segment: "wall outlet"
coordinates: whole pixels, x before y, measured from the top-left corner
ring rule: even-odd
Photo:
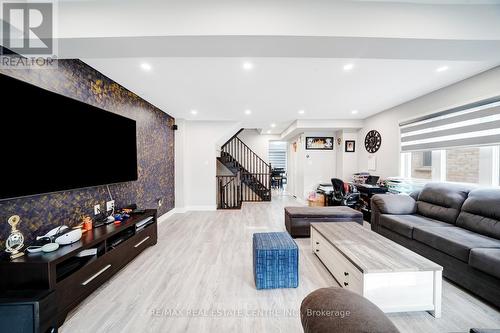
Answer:
[[[101,213],[100,206],[99,204],[98,204],[94,206],[94,215],[99,215]]]
[[[109,201],[107,201],[106,204],[106,211],[108,212],[113,210],[115,206],[115,201],[113,200]]]

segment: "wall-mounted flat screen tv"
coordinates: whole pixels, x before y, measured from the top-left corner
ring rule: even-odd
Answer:
[[[0,73],[0,83],[2,99],[0,118],[0,200],[87,187],[131,181],[137,180],[137,157],[136,122],[132,120],[76,100],[41,88]]]

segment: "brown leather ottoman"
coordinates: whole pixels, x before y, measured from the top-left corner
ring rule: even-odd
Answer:
[[[323,222],[356,222],[363,225],[363,214],[360,212],[345,206],[333,206],[328,207],[285,207],[285,226],[290,235],[295,238],[300,237],[310,237],[310,223]]]
[[[399,331],[383,312],[374,304],[365,298],[347,289],[333,287],[319,289],[309,294],[302,302],[300,311],[302,325],[305,333],[322,333],[339,332],[362,333],[397,333]]]

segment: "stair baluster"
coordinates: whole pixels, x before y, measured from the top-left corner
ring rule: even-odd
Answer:
[[[220,160],[235,176],[238,175],[233,182],[238,182],[237,178],[241,183],[241,188],[240,195],[242,201],[271,201],[271,166],[267,163],[254,152],[242,141],[235,135],[227,142],[222,147]]]

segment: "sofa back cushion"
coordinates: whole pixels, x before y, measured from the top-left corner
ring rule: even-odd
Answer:
[[[462,210],[457,220],[457,226],[467,229],[480,234],[498,239],[500,239],[500,189],[478,189],[470,192],[467,199],[462,206]]]
[[[463,185],[444,183],[429,183],[424,186],[418,197],[417,206],[417,213],[426,217],[453,224],[456,222],[463,204],[466,199],[471,188]]]

